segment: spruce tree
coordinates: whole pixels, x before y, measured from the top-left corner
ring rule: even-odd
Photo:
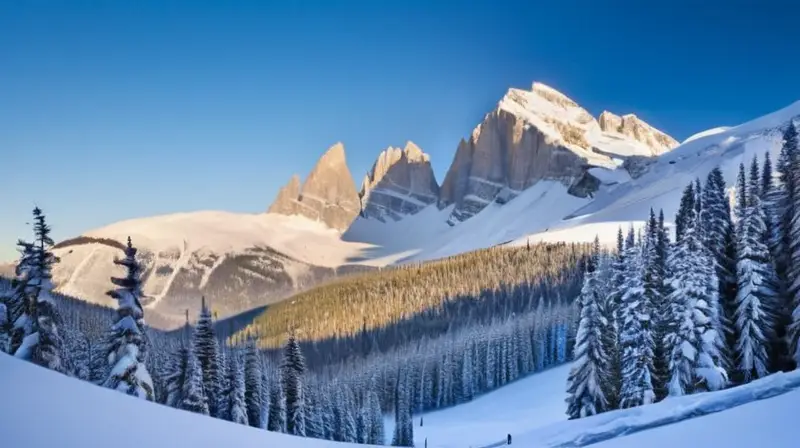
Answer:
[[[203,388],[205,392],[208,403],[210,415],[216,417],[220,417],[220,389],[221,377],[219,369],[220,358],[219,345],[213,326],[212,315],[206,304],[205,297],[202,297],[200,315],[195,328],[193,342],[196,355],[200,364],[203,380]]]
[[[171,407],[178,408],[182,408],[184,390],[187,382],[189,355],[189,348],[185,341],[181,341],[172,356],[165,380],[167,391],[165,404]]]
[[[251,340],[247,345],[245,357],[245,399],[249,425],[253,427],[261,427],[262,417],[262,371],[261,373],[262,366],[259,354],[256,347],[255,342]]]
[[[642,248],[634,245],[626,249],[626,278],[620,311],[621,378],[620,401],[620,408],[628,408],[651,403],[656,399],[653,386],[653,373],[654,343],[650,323],[652,319],[652,309],[645,296]],[[632,239],[633,229],[629,233],[629,240]]]
[[[784,188],[786,192],[786,212],[788,221],[784,239],[787,245],[788,252],[786,270],[786,283],[788,291],[785,301],[787,307],[791,312],[791,323],[788,330],[789,342],[789,347],[795,365],[800,365],[800,153],[798,153],[798,134],[794,123],[790,122],[789,126],[784,136],[783,150],[788,154],[788,169],[787,178]]]
[[[568,395],[567,402],[568,406],[567,413],[570,419],[574,419],[593,415],[604,412],[609,409],[609,403],[604,390],[604,385],[610,381],[611,362],[608,355],[605,351],[602,332],[608,326],[601,312],[601,298],[599,292],[600,286],[597,280],[596,268],[600,249],[596,246],[593,256],[595,260],[588,263],[584,278],[584,283],[579,297],[580,313],[577,336],[573,350],[573,363],[568,379],[567,391]]]
[[[58,260],[51,251],[54,242],[50,236],[51,228],[46,223],[45,216],[37,206],[33,211],[34,223],[34,242],[31,244],[20,242],[23,251],[18,270],[18,296],[25,310],[16,319],[11,343],[15,346],[14,357],[28,360],[52,370],[62,371],[61,350],[62,341],[58,329],[60,318],[52,293],[53,288],[52,279],[52,267]]]
[[[144,327],[143,311],[140,299],[143,295],[141,280],[142,268],[136,258],[137,249],[133,246],[129,236],[123,258],[114,260],[115,264],[123,267],[126,271],[125,277],[112,277],[111,282],[118,287],[106,293],[118,302],[116,323],[111,327],[105,357],[108,361],[110,372],[104,383],[104,387],[114,389],[150,401],[154,400],[153,381],[145,365],[145,359],[147,355],[147,343]]]
[[[369,432],[367,440],[367,444],[378,445],[383,445],[385,441],[383,415],[381,408],[380,400],[377,393],[374,389],[370,389],[367,393],[369,407],[371,419],[370,420]]]
[[[764,222],[764,213],[759,192],[760,181],[757,160],[753,159],[747,193],[742,192],[741,196],[747,199],[738,233],[737,264],[738,289],[735,322],[738,332],[739,338],[735,346],[736,359],[735,368],[731,375],[738,382],[745,382],[766,376],[770,369],[770,340],[774,339],[775,323],[775,311],[771,308],[776,302],[775,274],[766,242],[768,238],[768,231]]]
[[[716,390],[724,387],[727,379],[726,372],[721,364],[720,346],[722,338],[717,306],[718,297],[716,272],[710,255],[697,234],[700,226],[687,224],[695,220],[690,212],[681,242],[677,243],[669,260],[669,269],[670,275],[668,282],[672,293],[668,298],[669,307],[667,331],[664,337],[666,344],[666,352],[669,357],[668,369],[669,373],[668,390],[670,396],[678,396],[704,390]]]
[[[720,169],[716,167],[709,173],[703,193],[701,213],[700,218],[703,241],[708,252],[712,257],[716,270],[719,307],[718,314],[723,327],[724,335],[722,350],[720,354],[724,367],[729,370],[732,365],[731,355],[738,337],[737,331],[734,323],[736,306],[736,268],[735,235],[725,183]]]
[[[688,214],[690,210],[694,211],[695,207],[695,192],[692,182],[684,189],[681,199],[678,211],[675,220],[676,238],[677,242],[681,240],[685,228],[687,224]]]
[[[223,394],[225,406],[223,415],[226,420],[247,426],[248,422],[247,408],[245,398],[245,386],[244,369],[238,351],[230,352],[227,376],[228,376],[227,387]]]
[[[291,333],[284,349],[283,361],[281,367],[281,384],[283,389],[286,405],[286,432],[293,435],[305,436],[305,406],[303,382],[303,377],[306,369],[304,359],[294,333]]]
[[[286,432],[286,412],[285,399],[282,388],[278,383],[273,383],[270,388],[270,392],[268,412],[267,430],[275,432]]]
[[[413,422],[411,414],[411,407],[408,398],[407,377],[406,371],[398,371],[395,387],[395,425],[392,446],[414,447],[413,436]]]
[[[202,375],[199,362],[196,355],[192,349],[187,349],[186,374],[182,392],[182,400],[180,406],[181,409],[205,415],[209,415],[209,411],[206,397],[203,390]]]

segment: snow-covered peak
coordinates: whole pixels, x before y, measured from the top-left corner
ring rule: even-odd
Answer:
[[[615,156],[626,157],[634,155],[641,156],[652,156],[662,154],[677,146],[678,142],[663,132],[651,126],[633,114],[621,116],[605,111],[600,116],[599,122],[586,110],[573,100],[557,90],[544,84],[535,82],[530,91],[513,88],[509,89],[498,105],[498,111],[509,113],[535,127],[551,142],[556,142],[582,156],[591,164],[608,167],[615,167],[618,163],[611,160]],[[480,135],[480,126],[473,134],[473,140]]]

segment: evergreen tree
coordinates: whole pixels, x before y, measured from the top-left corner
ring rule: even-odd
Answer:
[[[603,329],[607,327],[607,323],[601,312],[601,298],[599,292],[600,286],[597,280],[597,273],[595,269],[599,255],[599,242],[596,238],[597,244],[593,256],[595,260],[588,263],[584,279],[584,283],[579,300],[581,310],[576,341],[574,346],[573,365],[568,378],[567,399],[568,406],[567,413],[570,419],[574,419],[593,415],[604,412],[609,409],[608,399],[605,395],[603,385],[610,381],[610,359],[604,349],[602,334]]]
[[[720,362],[721,337],[717,305],[718,296],[717,289],[718,282],[712,260],[697,234],[700,225],[687,225],[681,240],[676,246],[670,257],[669,266],[671,275],[668,282],[672,291],[668,299],[669,305],[667,332],[664,337],[669,358],[668,370],[669,374],[668,389],[670,395],[677,396],[704,390],[716,390],[724,387],[727,378],[726,373]],[[687,223],[694,221],[693,213],[688,213]]]
[[[681,240],[685,228],[687,224],[687,215],[691,209],[691,211],[695,211],[695,192],[692,182],[684,189],[678,210],[675,221],[676,237],[677,242]]]
[[[15,321],[12,342],[15,348],[14,357],[28,360],[53,370],[62,371],[61,350],[62,341],[58,329],[60,319],[54,299],[51,293],[53,289],[52,278],[52,267],[58,260],[51,251],[54,242],[50,236],[51,228],[46,223],[45,216],[37,206],[33,211],[34,221],[34,242],[31,244],[20,242],[23,251],[18,270],[19,291],[18,298],[22,300],[24,310]]]
[[[220,417],[220,391],[221,377],[219,369],[220,357],[219,348],[219,344],[214,331],[211,312],[206,305],[205,298],[201,297],[201,312],[195,328],[193,341],[194,349],[200,364],[203,380],[203,387],[208,403],[210,415],[216,417]]]
[[[278,383],[273,383],[270,388],[270,392],[268,412],[267,430],[275,432],[286,432],[286,422],[287,418],[285,401],[283,390]]]
[[[250,426],[260,428],[262,420],[262,374],[261,370],[262,366],[260,358],[254,341],[250,340],[247,346],[245,357],[245,399],[248,418],[248,422]]]
[[[740,162],[739,167],[735,192],[735,202],[734,215],[736,220],[740,223],[743,221],[747,204],[747,181],[745,171],[745,166],[743,162]]]
[[[245,397],[245,379],[244,370],[241,363],[239,353],[235,351],[229,355],[227,387],[223,394],[225,406],[223,416],[226,420],[243,425],[247,425],[249,421],[248,419],[246,402]]]
[[[292,332],[284,348],[284,355],[281,367],[281,384],[283,389],[286,405],[286,432],[294,435],[305,436],[305,422],[303,376],[305,372],[305,362],[298,343],[294,334]]]
[[[385,441],[383,415],[378,395],[374,389],[370,389],[367,394],[370,413],[370,421],[369,432],[367,440],[367,444],[378,445],[383,445]]]
[[[144,329],[143,311],[140,300],[143,295],[140,276],[143,269],[136,258],[137,249],[133,246],[129,236],[124,253],[125,258],[115,259],[114,263],[125,268],[126,277],[112,277],[111,282],[118,287],[106,294],[118,301],[117,320],[111,329],[105,356],[108,361],[110,372],[103,386],[141,398],[154,401],[153,381],[145,365],[145,358],[147,354],[147,344]]]
[[[392,446],[414,447],[413,436],[413,422],[411,414],[411,407],[408,398],[408,391],[406,381],[406,373],[403,371],[399,371],[397,377],[395,385],[395,394],[394,398],[395,404],[395,425]]]
[[[800,365],[800,155],[798,151],[798,134],[794,123],[790,122],[789,126],[784,135],[783,151],[787,154],[788,164],[787,182],[783,185],[786,192],[786,211],[788,220],[786,232],[789,234],[783,236],[787,244],[788,253],[786,271],[786,283],[788,289],[785,301],[786,306],[791,312],[791,323],[788,330],[789,346],[795,365]]]
[[[180,405],[181,409],[205,415],[209,415],[209,411],[206,397],[203,390],[202,374],[197,356],[192,349],[187,349],[186,374],[184,385],[182,392],[182,401]]]
[[[769,196],[773,189],[773,179],[772,164],[769,150],[764,153],[764,161],[762,167],[761,182],[761,186],[760,193],[761,191],[762,202],[766,200]]]
[[[717,288],[720,307],[718,313],[724,332],[724,337],[720,355],[725,368],[730,369],[732,365],[731,354],[738,338],[736,327],[734,323],[736,306],[736,269],[735,236],[725,184],[721,171],[717,166],[709,173],[703,193],[702,206],[700,216],[703,240],[705,246],[712,258],[716,267],[716,274],[719,282]]]
[[[178,408],[182,408],[184,388],[187,382],[189,355],[189,349],[183,340],[176,349],[172,357],[165,381],[167,389],[166,404],[171,407]]]
[[[652,403],[655,399],[653,384],[653,371],[654,345],[653,336],[650,326],[652,311],[645,295],[642,249],[636,246],[632,246],[626,250],[626,279],[620,312],[621,377],[620,402],[620,408],[627,408]],[[628,235],[630,240],[633,233],[632,228]]]
[[[775,325],[773,320],[775,316],[772,306],[776,301],[777,294],[774,284],[775,274],[772,266],[768,247],[765,243],[768,239],[767,229],[764,220],[764,214],[759,192],[760,181],[757,160],[753,159],[747,193],[741,192],[742,197],[747,197],[738,234],[738,249],[737,277],[739,282],[735,320],[739,338],[736,344],[736,367],[731,376],[738,382],[748,382],[752,379],[763,377],[769,373],[770,355],[770,340],[774,338]]]

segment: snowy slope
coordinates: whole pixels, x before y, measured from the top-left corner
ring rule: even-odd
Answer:
[[[115,448],[170,447],[254,447],[309,448],[365,446],[289,436],[257,429],[187,412],[148,402],[62,375],[0,353],[0,371],[2,375],[0,390],[4,406],[0,408],[0,445],[11,448],[58,447],[92,447],[111,446]]]
[[[800,371],[775,374],[742,386],[721,391],[667,399],[657,404],[610,412],[577,420],[566,420],[565,388],[570,366],[564,366],[527,377],[462,405],[422,415],[424,426],[419,426],[420,416],[414,417],[416,446],[424,446],[426,438],[430,448],[484,447],[504,439],[508,433],[512,435],[513,446],[536,447],[565,447],[584,446],[597,443],[599,447],[618,447],[735,446],[755,446],[750,444],[695,444],[691,437],[695,434],[705,441],[720,436],[726,424],[745,421],[752,417],[778,419],[787,428],[787,422],[777,417],[788,418],[800,410]],[[771,447],[797,446],[797,437],[772,437],[772,426],[756,427],[744,425],[736,432],[742,440],[761,440]],[[661,437],[666,434],[681,434],[676,437]],[[733,437],[725,440],[737,441]]]

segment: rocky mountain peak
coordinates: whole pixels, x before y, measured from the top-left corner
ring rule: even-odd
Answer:
[[[620,117],[607,112],[602,114],[599,121],[572,99],[555,89],[535,81],[529,90],[511,88],[497,105],[473,131],[469,139],[460,142],[450,168],[442,185],[439,203],[440,208],[454,205],[450,220],[452,224],[469,218],[493,202],[504,203],[541,180],[554,180],[568,185],[597,185],[590,179],[584,179],[591,167],[615,168],[632,156],[651,156],[661,154],[677,146],[675,140],[631,115]],[[592,194],[586,188],[569,190],[577,194]]]
[[[346,230],[359,213],[360,209],[360,200],[350,172],[347,166],[344,145],[340,143],[336,143],[327,150],[318,161],[301,187],[299,178],[296,174],[290,179],[289,183],[280,189],[274,202],[269,208],[267,212],[288,215],[301,215],[311,219],[323,222],[330,227],[342,231]]]
[[[416,213],[426,206],[437,201],[439,190],[430,162],[430,157],[412,142],[408,141],[403,149],[390,147],[381,152],[369,173],[365,176],[361,190],[362,214],[368,218],[373,218],[383,221],[389,218],[397,220],[407,215]]]
[[[678,146],[680,143],[668,135],[651,126],[639,118],[634,114],[628,114],[619,116],[608,111],[603,111],[599,117],[599,125],[604,132],[611,132],[621,134],[647,146],[652,150],[652,155],[658,155],[668,151]]]

